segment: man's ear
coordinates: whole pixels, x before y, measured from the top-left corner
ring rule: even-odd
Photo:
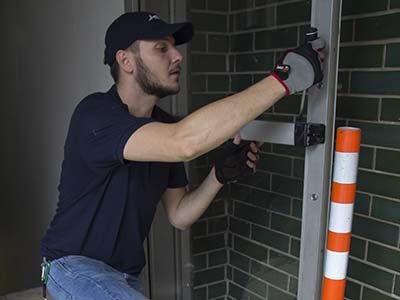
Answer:
[[[133,73],[135,69],[135,67],[133,55],[124,50],[118,50],[116,54],[116,59],[121,69],[128,73]]]

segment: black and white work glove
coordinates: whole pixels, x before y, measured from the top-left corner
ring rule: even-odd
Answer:
[[[323,60],[323,51],[325,47],[324,39],[318,38],[314,40],[306,42],[298,48],[287,51],[280,60],[279,60],[271,74],[273,76],[283,85],[286,90],[286,95],[290,95],[300,91],[302,91],[322,81],[323,75],[321,67],[321,63]]]
[[[233,140],[230,140],[225,143],[218,149],[216,153],[215,166],[215,171],[217,180],[222,184],[234,182],[251,174],[255,173],[255,167],[253,168],[248,165],[249,160],[254,166],[258,164],[258,153],[254,149],[255,145],[251,146],[252,142],[248,141],[243,141],[238,144],[234,144]]]

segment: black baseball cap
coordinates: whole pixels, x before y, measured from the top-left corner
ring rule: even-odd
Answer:
[[[108,27],[105,38],[104,64],[112,65],[115,60],[115,55],[118,50],[126,50],[134,41],[142,39],[157,39],[169,36],[174,36],[176,45],[184,44],[192,39],[194,32],[194,28],[191,22],[175,23],[167,23],[160,19],[156,14],[149,12],[130,12],[124,14],[119,17]]]

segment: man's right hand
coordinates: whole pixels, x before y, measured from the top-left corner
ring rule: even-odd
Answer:
[[[290,95],[308,88],[317,83],[321,82],[323,78],[323,75],[321,67],[321,62],[323,61],[322,52],[325,46],[325,42],[320,38],[306,43],[295,49],[287,51],[279,61],[271,74],[274,77],[283,85],[286,91],[286,95]]]

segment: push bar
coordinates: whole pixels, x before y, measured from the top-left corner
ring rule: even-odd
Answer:
[[[295,123],[275,122],[254,120],[240,130],[241,139],[262,142],[300,146],[306,146],[304,147],[325,143],[325,125],[313,123],[305,123],[301,122]]]

